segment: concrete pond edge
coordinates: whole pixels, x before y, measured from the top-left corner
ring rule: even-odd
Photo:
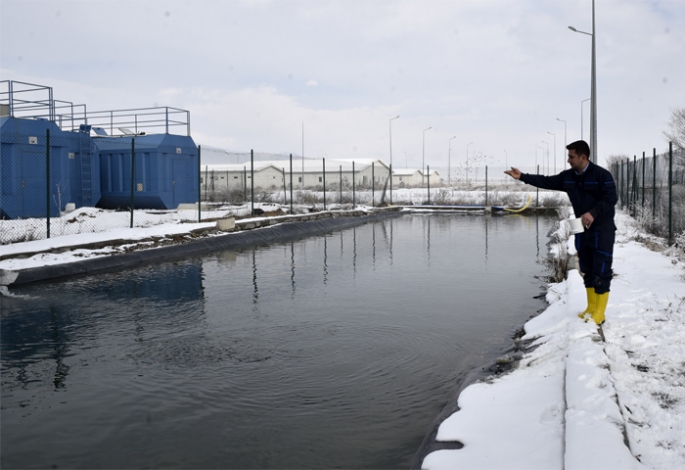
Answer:
[[[11,287],[41,282],[56,281],[78,276],[85,276],[133,268],[154,263],[176,261],[202,255],[220,250],[237,249],[268,244],[285,242],[345,229],[384,219],[402,215],[401,207],[390,207],[386,209],[377,209],[371,212],[359,211],[349,211],[341,213],[314,213],[296,217],[274,217],[236,223],[237,231],[200,238],[189,242],[67,263],[30,268],[13,271],[0,269],[0,286]],[[199,231],[211,233],[217,231],[211,227]]]

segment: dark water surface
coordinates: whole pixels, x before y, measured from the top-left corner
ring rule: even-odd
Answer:
[[[3,468],[41,467],[78,468],[408,468],[430,424],[456,387],[456,380],[490,360],[511,343],[510,334],[543,305],[532,297],[540,292],[540,282],[533,276],[544,274],[545,235],[553,219],[515,216],[414,215],[383,221],[319,237],[236,252],[222,252],[202,258],[64,282],[14,289],[22,298],[0,298],[2,379],[1,463]]]

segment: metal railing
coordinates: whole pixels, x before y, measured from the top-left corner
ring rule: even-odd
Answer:
[[[87,111],[85,104],[75,104],[71,102],[54,99],[52,87],[11,80],[0,81],[0,99],[1,115],[26,119],[41,119],[53,121],[64,131],[78,131],[81,124],[101,129],[109,136],[139,135],[143,133],[157,134],[180,130],[177,134],[191,136],[190,111],[172,107],[156,107],[95,111]]]

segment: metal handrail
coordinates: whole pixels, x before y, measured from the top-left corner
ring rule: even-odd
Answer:
[[[62,130],[69,131],[78,131],[80,124],[109,128],[110,134],[115,137],[125,134],[118,129],[133,127],[136,134],[144,131],[164,129],[164,133],[169,133],[170,128],[185,127],[186,135],[190,136],[190,111],[172,107],[155,107],[94,111],[87,111],[85,104],[74,105],[72,102],[53,99],[53,91],[51,87],[25,82],[9,80],[2,80],[0,85],[6,85],[6,91],[0,91],[0,104],[8,103],[9,116],[31,119],[46,119],[57,123]],[[16,95],[22,93],[33,93],[43,91],[48,92],[48,99],[32,99]],[[68,110],[68,112],[56,112],[59,110]]]

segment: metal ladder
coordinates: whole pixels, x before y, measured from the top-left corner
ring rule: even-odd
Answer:
[[[90,137],[90,126],[85,126],[81,126],[80,141],[80,156],[81,172],[82,194],[82,206],[88,207],[93,205],[92,164],[92,141]],[[82,128],[87,127],[87,129]]]

